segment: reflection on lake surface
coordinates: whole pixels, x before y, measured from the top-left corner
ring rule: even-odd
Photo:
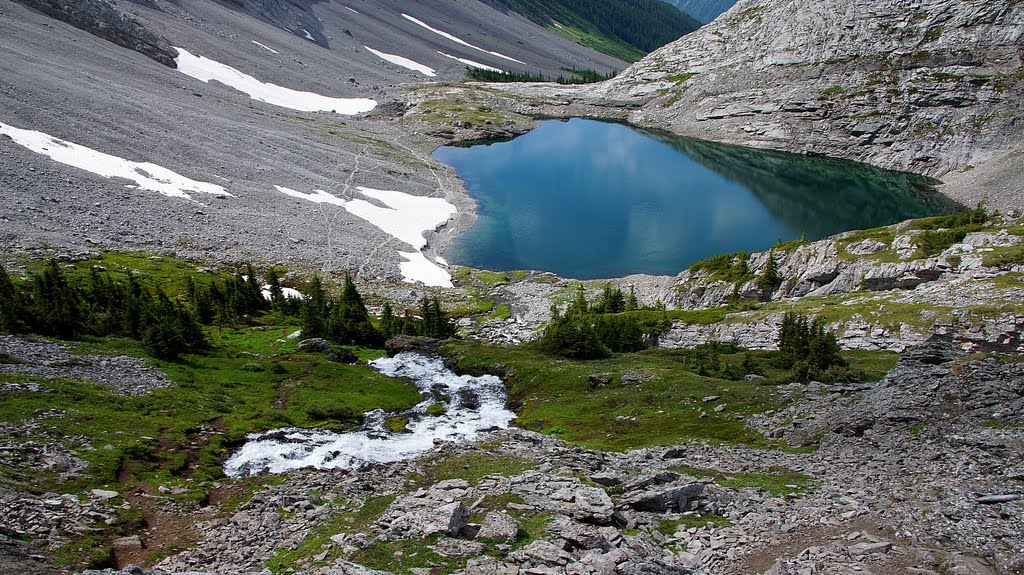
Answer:
[[[455,168],[478,203],[479,221],[443,255],[449,262],[493,270],[536,269],[582,279],[616,277],[632,273],[675,274],[697,260],[719,253],[765,250],[780,240],[798,239],[803,234],[813,240],[848,230],[875,227],[915,217],[948,213],[957,207],[930,189],[935,180],[851,162],[756,150],[649,133],[621,124],[577,119],[541,122],[541,127],[515,140],[464,147],[446,147],[435,151],[435,158]]]

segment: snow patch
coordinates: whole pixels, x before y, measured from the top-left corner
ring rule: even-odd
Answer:
[[[435,256],[435,261],[441,265],[447,267],[449,266],[448,262],[442,257],[440,256]]]
[[[311,41],[315,41],[315,39],[311,34],[310,32],[304,29],[300,29],[305,35],[306,39],[307,39]]]
[[[257,41],[253,40],[252,39],[252,43],[270,52],[275,54],[279,54],[279,52]]]
[[[232,196],[223,187],[210,183],[196,181],[153,163],[132,161],[97,151],[86,147],[56,138],[42,132],[15,128],[0,122],[0,133],[9,137],[16,143],[34,152],[45,155],[57,162],[85,170],[106,178],[118,177],[134,181],[138,188],[156,192],[167,196],[192,200],[190,193],[201,193],[217,195]]]
[[[424,232],[436,229],[445,224],[458,211],[456,207],[442,198],[417,196],[401,192],[359,187],[355,189],[362,195],[383,204],[383,206],[361,199],[345,200],[323,190],[315,190],[309,194],[280,186],[274,186],[278,191],[292,197],[316,203],[322,203],[340,206],[350,213],[370,223],[387,234],[417,250],[413,252],[397,252],[407,260],[399,265],[406,281],[414,282],[419,281],[429,286],[442,287],[452,287],[450,274],[426,259],[422,252],[427,243]]]
[[[315,190],[311,193],[305,193],[281,186],[274,186],[280,192],[293,197],[316,203],[324,203],[336,205],[343,207],[347,204],[346,200],[337,197],[323,190]]]
[[[436,77],[436,71],[429,67],[418,63],[410,59],[400,56],[381,52],[373,49],[367,46],[364,46],[365,49],[382,59],[389,62],[404,68],[421,73],[429,77]]]
[[[368,221],[383,231],[419,251],[427,245],[422,232],[436,229],[444,224],[457,212],[457,208],[442,198],[418,196],[395,191],[378,190],[358,187],[359,192],[388,206],[384,208],[360,199],[350,201],[345,207],[349,212]]]
[[[437,53],[443,56],[460,62],[469,66],[481,69],[488,70],[500,73],[504,72],[503,70],[468,59],[462,58],[439,51]]]
[[[469,43],[455,36],[432,27],[425,23],[405,13],[401,15],[408,20],[432,32],[459,44],[499,58],[525,65],[527,64],[522,61],[502,54],[497,52],[484,49]]]
[[[359,14],[359,12],[351,7],[345,6],[346,9],[356,14]]]
[[[451,275],[437,264],[430,262],[422,252],[406,252],[398,251],[399,255],[407,260],[399,264],[404,280],[410,283],[420,282],[428,286],[453,288]]]
[[[300,300],[305,298],[304,294],[293,288],[287,287],[281,287],[283,297],[286,299],[298,299]],[[272,300],[272,295],[270,289],[270,285],[264,285],[261,289],[262,296],[268,301]]]
[[[425,400],[404,414],[412,420],[406,433],[391,433],[386,426],[387,415],[379,409],[365,414],[363,428],[357,432],[338,434],[319,429],[286,428],[259,434],[249,434],[248,442],[225,462],[224,473],[231,477],[276,473],[307,467],[320,469],[357,468],[373,463],[385,463],[413,458],[433,448],[438,441],[471,441],[484,431],[508,427],[516,415],[504,407],[507,395],[503,382],[495,376],[459,376],[447,369],[441,359],[408,352],[373,361],[369,365],[379,372],[392,377],[408,377],[421,391]],[[436,403],[442,403],[448,412],[437,416],[428,415],[427,408]]]
[[[247,94],[255,100],[282,107],[300,111],[328,111],[348,115],[368,112],[376,107],[377,102],[371,99],[359,98],[336,98],[324,96],[314,93],[294,90],[273,84],[262,82],[231,67],[202,56],[196,56],[179,47],[175,47],[180,54],[176,60],[177,68],[180,72],[204,82],[214,80]]]

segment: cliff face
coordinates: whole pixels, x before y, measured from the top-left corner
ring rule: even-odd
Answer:
[[[604,97],[644,101],[644,105],[629,116],[633,123],[700,138],[752,146],[841,157],[942,178],[954,184],[945,192],[967,204],[983,199],[1000,208],[1023,206],[1020,175],[1024,170],[1024,124],[1020,121],[1024,98],[1024,3],[1011,1],[920,0],[911,4],[896,0],[742,0],[731,10],[698,31],[656,51],[596,90]]]

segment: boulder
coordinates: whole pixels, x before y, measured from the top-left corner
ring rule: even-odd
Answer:
[[[590,475],[588,479],[596,484],[608,487],[613,487],[622,483],[622,479],[616,474],[604,472]]]
[[[320,338],[308,338],[300,341],[296,346],[296,351],[301,352],[322,352],[326,353],[331,352],[331,348],[330,344],[326,339]]]
[[[326,355],[326,359],[331,362],[337,363],[354,364],[359,361],[358,357],[351,351],[345,348],[338,348],[340,349],[328,351]]]
[[[518,535],[519,525],[513,518],[502,512],[496,511],[492,511],[487,513],[479,531],[476,536],[479,539],[501,541],[510,543],[515,541]]]
[[[704,483],[693,483],[688,485],[671,487],[666,489],[658,489],[641,492],[627,498],[623,501],[624,505],[640,511],[664,512],[670,509],[676,509],[680,511],[686,511],[691,501],[701,496],[704,490]]]
[[[447,503],[420,497],[405,497],[395,501],[382,519],[381,523],[388,523],[389,531],[399,538],[427,537],[436,533],[454,537],[467,526],[469,514],[468,508],[460,502]]]
[[[572,556],[552,543],[544,540],[537,540],[522,548],[509,554],[508,558],[512,561],[516,563],[528,566],[565,566],[572,560]]]
[[[569,510],[572,517],[580,521],[601,524],[607,524],[611,522],[614,506],[613,502],[605,491],[598,488],[586,486],[579,486],[573,494],[573,498]]]
[[[858,543],[847,548],[851,556],[855,556],[868,555],[876,553],[889,553],[892,549],[893,545],[889,542],[878,542],[874,543]]]
[[[574,548],[586,550],[597,549],[605,551],[609,550],[612,546],[608,540],[596,528],[576,523],[571,523],[559,532],[559,536]]]
[[[404,352],[422,352],[432,350],[437,348],[440,342],[436,339],[423,336],[419,336],[400,335],[390,339],[385,342],[385,352],[391,357]]]

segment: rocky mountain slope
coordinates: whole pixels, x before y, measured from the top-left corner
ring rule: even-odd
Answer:
[[[628,114],[631,122],[695,137],[752,146],[841,157],[938,177],[948,182],[944,192],[968,205],[984,200],[999,208],[1024,206],[1021,111],[1024,92],[1024,7],[1018,1],[966,2],[951,0],[927,0],[912,5],[895,1],[744,0],[711,24],[649,55],[598,90],[600,96],[644,102],[641,109]]]
[[[0,136],[0,241],[6,253],[47,245],[115,247],[225,259],[300,260],[325,269],[349,268],[369,277],[402,278],[400,250],[413,254],[423,269],[436,267],[415,253],[421,246],[402,241],[343,207],[354,198],[365,208],[377,201],[363,194],[366,189],[401,192],[396,198],[434,196],[452,205],[447,229],[454,233],[471,222],[471,204],[453,174],[428,158],[440,140],[426,134],[437,126],[406,117],[409,83],[425,90],[444,81],[462,79],[468,60],[487,67],[561,73],[563,68],[624,69],[625,63],[578,45],[512,12],[503,12],[475,0],[449,0],[415,3],[393,1],[216,3],[205,0],[115,4],[100,0],[22,3],[0,1]],[[317,112],[307,106],[324,100],[361,103],[357,114],[332,105]],[[445,218],[424,224],[428,252],[444,240],[432,232]],[[431,107],[428,90],[410,98]],[[190,77],[181,65],[182,51],[190,55]],[[223,84],[240,81],[249,94]],[[429,112],[444,115],[441,102]],[[190,192],[166,184],[180,181]]]

